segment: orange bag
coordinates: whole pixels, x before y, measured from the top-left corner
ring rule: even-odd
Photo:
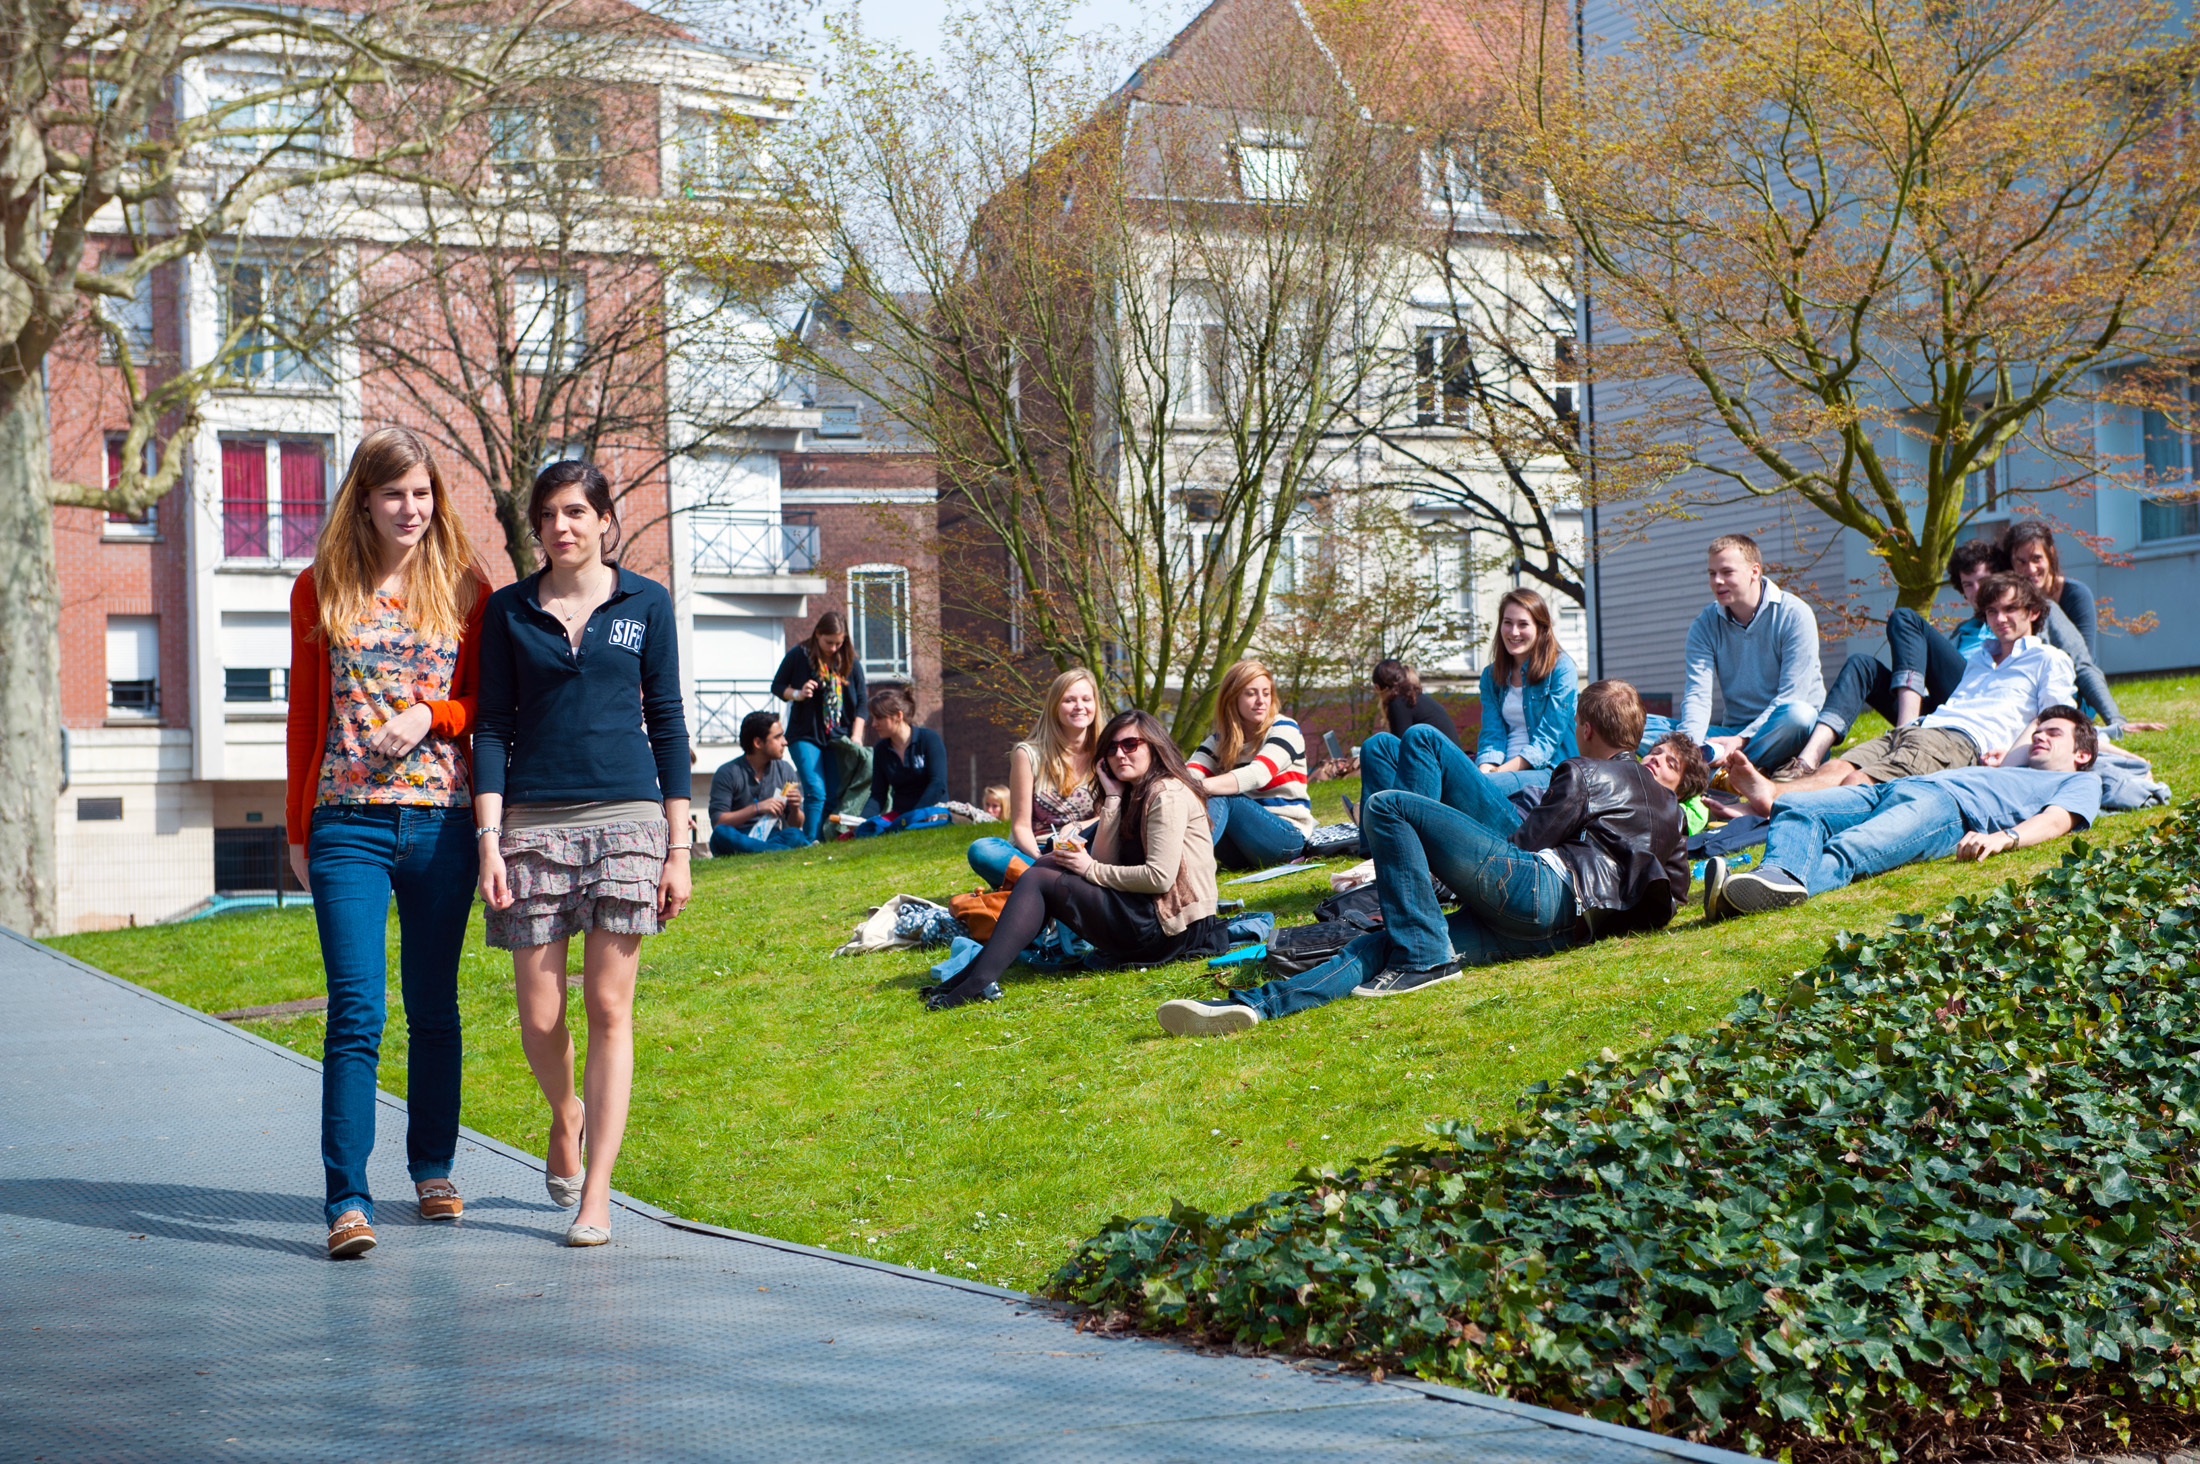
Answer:
[[[962,894],[951,897],[948,903],[949,912],[964,924],[974,938],[983,941],[992,935],[999,915],[1007,900],[1010,891],[1030,863],[1019,854],[1010,863],[1000,889]]]

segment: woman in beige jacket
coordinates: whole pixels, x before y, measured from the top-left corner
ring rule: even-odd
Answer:
[[[1090,852],[1058,843],[1019,878],[981,954],[951,983],[925,992],[927,1008],[935,1011],[1001,997],[998,979],[1051,918],[1059,920],[1107,956],[1121,963],[1153,964],[1218,954],[1227,944],[1224,924],[1217,918],[1216,867],[1203,793],[1158,719],[1135,709],[1116,716],[1101,732],[1097,772],[1104,795]]]

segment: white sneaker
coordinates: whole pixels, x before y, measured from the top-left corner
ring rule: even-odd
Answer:
[[[1166,1002],[1157,1010],[1157,1020],[1164,1030],[1174,1036],[1218,1036],[1245,1030],[1261,1022],[1261,1014],[1248,1006],[1231,1001],[1210,1001],[1179,999]]]

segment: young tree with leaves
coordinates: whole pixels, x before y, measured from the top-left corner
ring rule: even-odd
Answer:
[[[1576,57],[1571,11],[1545,5],[1503,43],[1518,60],[1505,125],[1521,139],[1523,165],[1547,179],[1597,301],[1599,387],[1632,436],[1597,445],[1614,496],[1636,496],[1659,514],[1735,498],[1798,502],[1865,538],[1909,609],[1929,607],[1953,547],[1987,496],[1965,494],[2022,442],[2053,470],[1999,494],[2088,487],[2116,468],[2097,456],[2089,419],[2063,430],[2112,367],[2176,363],[2174,390],[2150,394],[2142,373],[2110,382],[2189,423],[2182,365],[2192,357],[2200,167],[2190,94],[2196,42],[2186,7],[2154,0],[1975,0],[1892,8],[1857,0],[1680,0],[1680,4],[1624,6],[1625,42]]]

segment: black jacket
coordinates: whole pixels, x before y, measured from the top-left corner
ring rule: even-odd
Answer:
[[[493,593],[482,621],[477,720],[473,738],[474,790],[504,795],[507,803],[648,800],[690,796],[691,782],[673,602],[663,586],[621,567],[611,596],[591,613],[576,651],[559,622],[539,605],[541,571]]]
[[[1566,866],[1574,884],[1581,932],[1591,938],[1664,927],[1688,897],[1692,878],[1675,794],[1654,780],[1635,757],[1627,756],[1612,759],[1572,758],[1558,764],[1542,802],[1527,815],[1512,841],[1523,850],[1553,850]]]
[[[771,682],[772,695],[784,700],[788,691],[816,678],[820,684],[818,692],[811,697],[789,703],[784,727],[789,741],[824,746],[835,737],[848,734],[856,718],[864,714],[867,702],[866,681],[860,659],[852,659],[850,676],[845,680],[839,707],[825,705],[825,678],[820,673],[805,642],[788,648]]]
[[[891,742],[880,737],[873,751],[873,780],[870,811],[900,817],[919,809],[947,802],[949,791],[946,753],[941,735],[929,727],[914,727],[906,755],[896,751]]]
[[[1431,693],[1423,691],[1409,707],[1403,694],[1394,698],[1384,707],[1388,729],[1401,739],[1413,725],[1433,725],[1456,744],[1459,740],[1458,728],[1450,715]]]

